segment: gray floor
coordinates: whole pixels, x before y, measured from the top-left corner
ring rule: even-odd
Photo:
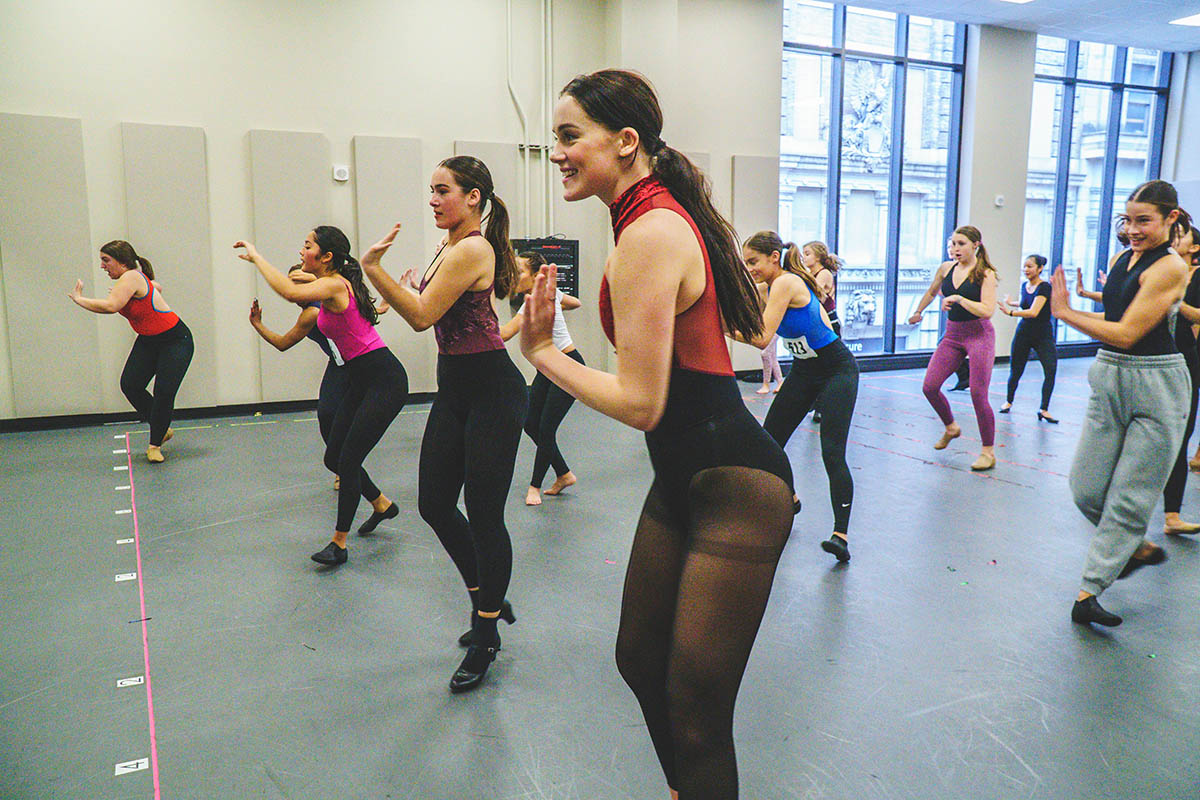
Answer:
[[[466,623],[465,599],[449,561],[415,511],[416,456],[426,408],[417,405],[398,419],[367,465],[404,512],[369,538],[351,537],[351,562],[334,572],[317,568],[307,557],[327,541],[335,500],[312,414],[182,422],[163,466],[145,464],[145,432],[131,434],[142,567],[139,580],[115,582],[114,575],[136,570],[133,526],[127,476],[121,425],[0,437],[6,517],[0,583],[0,798],[154,798],[153,769],[114,776],[114,764],[151,756],[146,685],[117,689],[117,680],[145,674],[138,583],[145,596],[158,765],[163,798],[660,798],[666,794],[638,708],[616,672],[612,656],[622,578],[634,521],[650,475],[640,435],[577,405],[559,436],[581,484],[534,510],[521,504],[533,448],[523,441],[508,517],[516,554],[512,598],[518,618],[483,689],[452,697],[445,685],[462,654],[453,642]],[[740,696],[736,727],[744,798],[1193,798],[1200,795],[1200,555],[1195,541],[1171,539],[1169,563],[1117,584],[1104,599],[1127,623],[1109,634],[1084,631],[1067,620],[1090,531],[1070,501],[1066,481],[1086,394],[1086,359],[1061,363],[1055,428],[1035,422],[1040,368],[1030,366],[1014,414],[998,417],[998,466],[992,474],[971,474],[976,428],[967,395],[950,395],[967,433],[941,454],[930,449],[940,427],[921,394],[919,372],[864,374],[849,454],[856,481],[852,564],[840,569],[817,546],[832,524],[815,428],[806,422],[788,446],[804,500]],[[1184,510],[1200,518],[1196,478],[1191,478]],[[1007,369],[995,372],[992,400],[998,407]],[[768,404],[746,386],[747,403],[760,416]]]

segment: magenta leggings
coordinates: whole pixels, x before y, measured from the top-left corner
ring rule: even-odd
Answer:
[[[955,421],[949,402],[940,388],[968,356],[970,390],[983,446],[993,446],[995,434],[995,418],[989,402],[988,391],[994,363],[995,343],[995,331],[989,319],[977,319],[966,321],[947,321],[945,335],[932,356],[923,381],[923,392],[942,422],[947,425]]]

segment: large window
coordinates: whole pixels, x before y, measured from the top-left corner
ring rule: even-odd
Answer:
[[[837,305],[845,344],[858,355],[932,349],[936,345],[940,315],[926,315],[921,325],[908,325],[907,318],[944,256],[944,246],[955,220],[965,27],[951,22],[812,0],[785,0],[779,222],[781,237],[798,243],[822,240],[845,261],[837,277]]]
[[[1072,287],[1078,269],[1087,287],[1099,289],[1098,274],[1120,247],[1115,238],[1114,217],[1123,211],[1125,199],[1136,186],[1159,175],[1171,55],[1156,51],[1038,36],[1030,138],[1024,242],[1025,254],[1044,254],[1053,265],[1063,264]],[[1084,341],[1087,337],[1062,324],[1058,328],[1059,341]]]

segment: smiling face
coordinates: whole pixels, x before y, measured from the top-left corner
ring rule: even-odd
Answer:
[[[629,127],[617,132],[611,131],[588,116],[573,96],[563,95],[557,101],[554,112],[554,133],[557,141],[549,159],[560,168],[564,199],[571,202],[595,195],[608,202],[615,199],[615,187],[626,165],[637,152],[640,146],[637,134]]]
[[[750,274],[757,283],[764,283],[778,276],[781,271],[779,250],[769,254],[765,254],[749,247],[743,247],[743,259]]]
[[[947,243],[947,251],[950,259],[956,261],[961,264],[968,264],[973,260],[975,253],[976,246],[965,234],[956,231],[950,238]]]
[[[446,167],[439,165],[434,171],[431,178],[429,203],[434,215],[435,226],[440,229],[451,229],[473,217],[478,217],[481,198],[480,191],[476,188],[467,193],[457,182],[453,172]]]
[[[131,268],[130,267],[118,261],[114,258],[106,253],[101,252],[100,257],[100,265],[102,270],[107,274],[109,278],[114,280],[118,278]]]
[[[1129,201],[1126,205],[1125,215],[1121,218],[1124,225],[1124,231],[1130,242],[1130,247],[1136,252],[1142,252],[1158,246],[1168,241],[1171,235],[1171,229],[1180,214],[1177,208],[1164,216],[1155,204],[1133,201]]]
[[[1041,272],[1041,268],[1033,258],[1027,258],[1023,265],[1023,270],[1026,280],[1032,283],[1038,280]]]

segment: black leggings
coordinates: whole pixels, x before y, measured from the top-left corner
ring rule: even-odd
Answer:
[[[733,379],[678,370],[672,372],[666,415],[657,428],[646,437],[655,476],[637,525],[625,581],[616,651],[618,670],[637,697],[668,784],[685,800],[728,800],[737,797],[737,769],[733,738],[734,703],[771,589],[776,566],[793,524],[791,470],[786,457],[745,408]]]
[[[785,446],[802,419],[815,406],[821,414],[820,437],[822,457],[828,478],[834,518],[834,530],[846,535],[853,501],[853,481],[846,460],[847,441],[858,390],[859,373],[855,358],[839,339],[815,351],[814,358],[793,359],[790,371],[768,412],[763,426],[781,447]]]
[[[1178,513],[1181,509],[1188,473],[1188,444],[1195,427],[1197,416],[1198,394],[1200,390],[1200,366],[1196,352],[1192,350],[1183,354],[1191,375],[1189,414],[1187,420],[1184,437],[1176,460],[1163,493],[1165,513]],[[1182,317],[1179,324],[1186,324]]]
[[[344,368],[348,378],[348,384],[331,422],[324,458],[325,466],[340,477],[335,531],[348,533],[361,497],[369,501],[377,500],[381,492],[363,467],[363,462],[404,406],[408,396],[408,381],[405,369],[388,348],[382,347],[347,361]]]
[[[458,569],[468,589],[478,588],[478,608],[483,611],[500,610],[513,570],[511,541],[504,520],[505,504],[514,473],[517,450],[528,405],[528,392],[523,378],[504,349],[468,355],[438,355],[438,391],[431,407],[422,442],[419,463],[418,509],[422,518],[431,526]],[[460,491],[464,497],[467,515],[457,507]]]
[[[530,390],[529,407],[524,429],[537,446],[530,485],[540,488],[549,467],[553,466],[557,476],[561,477],[570,471],[557,445],[556,438],[557,429],[576,399],[539,372],[535,377]],[[565,354],[581,364],[586,363],[577,349]]]
[[[1048,327],[1037,331],[1023,320],[1017,327],[1012,341],[1010,357],[1010,373],[1007,386],[1007,402],[1011,405],[1014,399],[1016,390],[1025,368],[1030,350],[1034,350],[1042,366],[1044,374],[1041,397],[1041,410],[1048,411],[1056,377],[1057,356],[1053,330]]]
[[[149,443],[153,446],[160,446],[172,420],[175,398],[194,353],[193,337],[181,319],[170,329],[154,336],[138,335],[127,359],[120,380],[121,390],[140,416],[150,427]],[[152,378],[155,383],[153,396],[146,388]]]
[[[317,413],[319,428],[323,441],[327,444],[335,415],[349,385],[349,370],[344,365],[340,366],[334,361],[330,359],[324,372],[319,391]]]

